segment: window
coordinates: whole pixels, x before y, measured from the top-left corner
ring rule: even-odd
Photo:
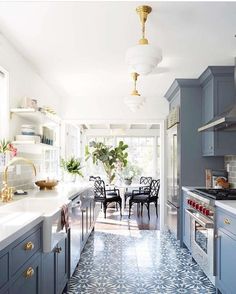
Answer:
[[[128,161],[137,167],[140,173],[139,179],[140,175],[147,176],[151,176],[155,178],[159,178],[159,167],[160,159],[159,161],[160,151],[159,153],[160,145],[160,138],[156,136],[121,136],[117,137],[109,136],[103,137],[101,136],[97,137],[87,137],[87,144],[92,141],[103,142],[104,144],[113,146],[117,145],[119,141],[122,141],[129,146],[127,150],[128,152]],[[94,165],[90,159],[86,164],[87,176],[94,175],[101,175],[105,179],[106,177],[102,165],[99,164],[98,166]]]
[[[5,71],[0,69],[0,103],[1,101],[0,110],[0,139],[7,138],[9,137],[9,99],[7,91],[8,79],[8,75]]]
[[[155,137],[117,137],[117,142],[122,141],[129,146],[127,152],[128,150],[128,160],[134,165],[138,167],[139,167],[141,175],[146,176],[151,176],[155,178],[156,174],[156,166],[157,161],[155,158]]]

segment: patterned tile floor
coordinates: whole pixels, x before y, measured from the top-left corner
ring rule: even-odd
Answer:
[[[160,231],[144,231],[120,231],[94,232],[90,237],[83,251],[79,265],[69,283],[67,294],[117,294],[122,293],[137,294],[168,293],[176,294],[178,293],[201,294],[215,293],[215,289],[196,263],[192,259],[187,249],[181,249],[169,233],[160,233]]]

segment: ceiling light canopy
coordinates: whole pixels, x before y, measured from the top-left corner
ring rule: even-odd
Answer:
[[[147,39],[145,35],[145,24],[147,20],[148,14],[151,13],[152,9],[150,6],[140,6],[136,8],[136,10],[140,18],[141,23],[142,27],[142,37],[139,41],[138,45],[137,45],[133,47],[129,48],[126,54],[126,61],[131,71],[144,75],[148,74],[153,71],[156,66],[161,62],[162,58],[162,53],[160,48],[149,44]]]
[[[132,112],[135,112],[142,107],[145,101],[145,98],[139,94],[136,88],[137,79],[139,75],[138,73],[132,73],[131,75],[133,79],[134,83],[134,88],[130,95],[124,98],[124,100],[125,104],[129,107]]]

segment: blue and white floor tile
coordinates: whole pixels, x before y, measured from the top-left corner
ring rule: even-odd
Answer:
[[[216,292],[214,287],[199,267],[192,259],[187,249],[180,248],[176,242],[169,233],[160,234],[160,231],[131,231],[128,235],[126,231],[122,236],[122,231],[110,232],[94,232],[90,237],[82,254],[79,265],[69,283],[67,294],[117,294],[121,293],[128,294],[176,294],[180,293],[195,294],[212,294]]]

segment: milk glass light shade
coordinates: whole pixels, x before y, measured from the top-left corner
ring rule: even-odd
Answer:
[[[132,112],[136,112],[137,111],[142,107],[145,102],[146,98],[140,95],[130,95],[124,98],[124,102],[129,108]]]
[[[136,72],[141,75],[146,75],[152,72],[159,63],[161,62],[162,58],[162,52],[160,48],[149,44],[139,44],[137,45],[132,47],[127,50],[126,57],[126,61],[129,67],[132,72]]]

